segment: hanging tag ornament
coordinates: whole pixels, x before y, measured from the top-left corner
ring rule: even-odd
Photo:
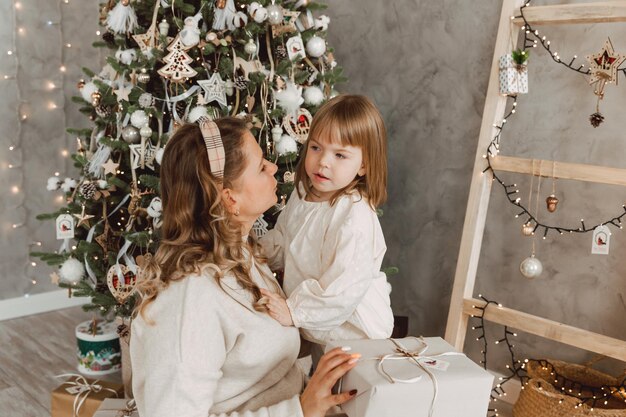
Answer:
[[[600,225],[594,229],[593,236],[592,247],[591,254],[599,254],[608,255],[609,251],[611,233],[609,228],[604,225]]]
[[[69,214],[62,214],[56,218],[56,239],[69,239],[74,238],[75,229],[73,217]]]

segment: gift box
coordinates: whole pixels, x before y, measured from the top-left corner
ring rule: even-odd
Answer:
[[[81,376],[72,374],[68,380],[52,391],[51,404],[51,417],[92,417],[98,408],[105,399],[111,397],[123,398],[124,394],[123,385],[118,383],[88,379]]]
[[[343,411],[350,417],[484,417],[487,412],[494,377],[439,337],[423,338],[408,337],[401,339],[388,339],[341,341],[335,341],[327,343],[326,350],[341,346],[348,346],[352,348],[351,353],[361,353],[359,363],[341,379],[339,390],[345,392],[355,389],[358,391],[355,398],[342,405]]]
[[[106,398],[102,403],[93,417],[139,417],[135,404],[134,400],[116,399],[110,398]]]
[[[117,326],[114,322],[110,322],[101,320],[90,320],[81,323],[76,327],[78,370],[80,373],[92,376],[98,376],[117,372],[121,370],[121,354],[119,338],[117,332]]]
[[[499,57],[499,86],[500,94],[506,95],[513,94],[523,94],[528,93],[528,72],[527,65],[523,64],[517,64],[510,53]]]

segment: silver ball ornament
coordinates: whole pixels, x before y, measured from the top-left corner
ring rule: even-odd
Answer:
[[[307,41],[306,46],[306,51],[308,55],[312,57],[317,58],[321,57],[326,51],[326,43],[324,39],[317,36],[313,36]]]
[[[130,125],[125,127],[122,131],[122,137],[125,142],[129,144],[134,144],[139,143],[141,139],[139,129],[133,126]]]
[[[283,22],[283,10],[281,6],[273,4],[266,6],[267,14],[267,18],[270,24],[275,25],[279,24]]]
[[[531,256],[523,260],[520,265],[520,271],[526,278],[533,279],[539,277],[541,274],[543,269],[542,264],[533,254]]]

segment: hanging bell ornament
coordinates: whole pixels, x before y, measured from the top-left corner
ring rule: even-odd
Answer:
[[[244,47],[245,52],[251,56],[253,56],[256,54],[257,50],[257,46],[253,39],[251,38],[250,38]]]
[[[557,206],[559,202],[559,199],[553,194],[549,195],[546,199],[547,210],[551,213],[555,212],[557,210]]]
[[[521,230],[523,235],[526,236],[530,236],[533,234],[534,230],[534,229],[533,225],[529,223],[525,223],[524,225],[523,223]]]
[[[224,9],[226,6],[226,0],[216,0],[215,6],[217,7],[215,8]]]
[[[145,84],[149,82],[150,80],[150,76],[145,68],[142,68],[140,72],[141,73],[137,75],[137,81],[140,83]]]
[[[161,36],[166,36],[168,35],[170,24],[164,19],[159,23],[158,28],[159,26],[159,32]]]
[[[85,85],[85,81],[84,79],[80,79],[77,83],[77,87],[80,91]]]
[[[102,96],[100,92],[99,91],[95,91],[91,94],[92,104],[95,107],[99,105],[100,104],[100,100]]]
[[[533,279],[538,277],[541,275],[543,268],[541,262],[536,258],[533,253],[531,256],[523,260],[520,265],[520,271],[526,278]]]

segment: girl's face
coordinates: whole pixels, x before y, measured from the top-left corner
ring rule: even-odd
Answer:
[[[237,220],[243,223],[252,225],[257,218],[275,204],[277,203],[276,188],[277,182],[274,176],[277,170],[277,166],[264,158],[261,148],[251,133],[247,132],[244,139],[243,149],[246,163],[246,167],[241,175],[235,182],[232,192],[234,197],[237,202],[237,206],[239,213]]]
[[[305,162],[305,169],[314,190],[314,195],[308,197],[312,201],[328,201],[338,191],[346,187],[358,176],[366,175],[361,147],[342,145],[334,130],[326,129],[321,136],[316,138],[309,138],[307,145],[307,152]]]

